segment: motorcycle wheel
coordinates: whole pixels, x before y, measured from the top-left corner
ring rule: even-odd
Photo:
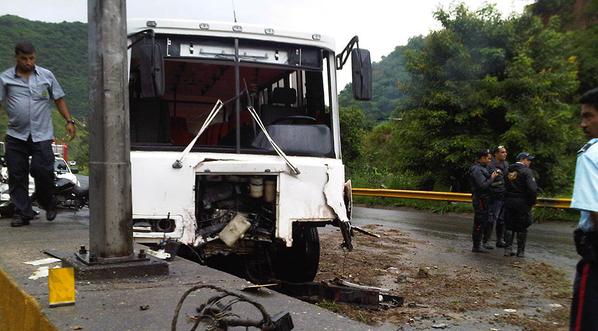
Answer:
[[[5,218],[10,218],[14,216],[15,212],[15,208],[14,204],[9,202],[10,203],[4,203],[1,205],[0,206],[0,217]]]

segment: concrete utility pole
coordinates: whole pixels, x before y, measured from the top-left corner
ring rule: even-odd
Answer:
[[[143,277],[168,274],[168,264],[145,254],[145,250],[141,249],[135,255],[133,246],[130,148],[127,45],[126,22],[126,0],[88,0],[88,35],[90,94],[91,113],[89,117],[90,139],[90,200],[89,251],[83,244],[75,254],[62,254],[58,252],[52,252],[53,256],[60,257],[64,264],[74,267],[78,279],[102,279],[128,277]]]
[[[127,259],[134,255],[132,239],[132,218],[129,107],[127,73],[126,0],[88,0],[88,43],[90,70],[89,74],[91,110],[89,123],[90,131],[90,227],[90,244],[89,261],[96,260]]]

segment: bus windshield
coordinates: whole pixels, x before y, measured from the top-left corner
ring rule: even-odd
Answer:
[[[193,151],[206,151],[234,153],[240,149],[242,153],[255,154],[271,154],[275,153],[246,107],[253,106],[274,141],[289,155],[334,157],[334,146],[330,90],[333,53],[313,47],[279,43],[214,38],[186,37],[173,42],[173,36],[162,36],[158,35],[153,42],[146,40],[133,46],[131,54],[130,93],[130,114],[131,146],[132,150],[181,150],[188,145],[198,132],[217,100],[224,101],[224,106],[195,144]],[[236,105],[237,99],[240,104],[240,112],[237,118]],[[161,93],[154,93],[157,88]]]

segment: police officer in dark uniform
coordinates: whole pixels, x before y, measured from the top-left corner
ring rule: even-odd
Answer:
[[[509,164],[506,160],[507,156],[507,151],[504,145],[498,145],[493,152],[493,158],[489,166],[490,172],[496,171],[500,174],[491,185],[490,189],[491,193],[489,205],[489,224],[484,233],[483,243],[485,247],[489,248],[488,245],[494,224],[496,228],[496,248],[504,248],[506,245],[503,239],[505,230],[504,223],[504,215],[505,183],[508,170]]]
[[[480,246],[485,228],[488,224],[489,210],[490,186],[493,182],[495,178],[499,175],[497,171],[491,172],[489,171],[488,166],[491,161],[491,155],[489,150],[483,150],[476,154],[477,160],[471,167],[469,171],[470,183],[472,190],[472,200],[474,211],[474,220],[472,234],[473,245],[472,252],[482,252]]]
[[[529,167],[534,157],[526,152],[522,152],[517,155],[517,162],[509,166],[506,183],[505,182],[506,190],[505,209],[506,239],[505,256],[513,256],[512,246],[515,235],[517,239],[517,257],[524,257],[525,246],[527,235],[527,228],[532,224],[531,209],[536,202],[537,194],[537,186],[531,170]]]

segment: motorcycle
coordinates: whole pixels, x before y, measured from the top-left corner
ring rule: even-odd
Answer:
[[[14,205],[10,200],[8,181],[8,173],[4,157],[1,157],[0,160],[0,217],[13,217],[15,210]]]
[[[56,177],[54,183],[57,208],[67,208],[77,210],[87,206],[89,202],[89,192],[88,187],[81,185],[79,181],[74,182],[66,178]]]
[[[83,184],[74,174],[78,172],[76,168],[70,168],[64,159],[56,157],[54,169],[54,193],[57,205],[57,208],[78,210],[89,205],[89,191],[86,179]],[[12,217],[15,212],[15,207],[10,199],[8,181],[8,171],[3,157],[0,157],[0,217]],[[29,190],[32,201],[35,201],[34,182],[30,176],[30,181]],[[86,178],[82,176],[82,179]]]
[[[71,168],[63,158],[55,158],[55,168],[54,193],[57,205],[57,208],[65,208],[77,210],[87,206],[89,202],[89,195],[88,180],[80,181],[75,174],[79,171],[75,168]],[[71,165],[75,165],[74,161]]]

